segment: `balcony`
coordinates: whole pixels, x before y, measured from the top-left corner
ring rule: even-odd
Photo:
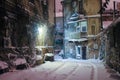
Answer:
[[[72,32],[69,37],[71,39],[80,39],[80,35],[81,37],[80,32]]]

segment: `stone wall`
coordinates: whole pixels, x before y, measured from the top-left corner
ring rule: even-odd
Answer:
[[[42,1],[40,0],[4,0],[0,1],[0,13],[3,15],[0,15],[0,57],[4,52],[6,53],[10,53],[9,49],[16,48],[28,47],[30,52],[33,53],[35,50],[36,43],[36,39],[38,31],[38,25],[44,24],[45,22],[47,29],[47,31],[46,36],[44,40],[47,40],[43,42],[47,43],[45,44],[43,46],[47,45],[52,46],[53,44],[54,21],[54,17],[51,17],[50,21],[49,22],[49,17],[45,18],[44,10],[46,11],[46,15],[49,16],[50,16],[49,13],[53,14],[51,15],[53,16],[54,12],[54,5],[50,2],[44,3],[44,6],[43,4],[43,0]],[[48,7],[50,7],[50,9],[48,12]],[[28,55],[32,55],[34,54],[30,54]],[[53,3],[54,0],[52,0]],[[19,53],[22,54],[22,52]],[[50,0],[45,0],[48,1]],[[48,4],[49,3],[49,6]]]
[[[107,38],[108,44],[106,44],[110,46],[107,47],[107,51],[105,52],[107,52],[106,57],[106,63],[111,67],[117,71],[119,71],[120,73],[120,60],[119,62],[120,58],[120,36],[119,38],[120,31],[119,33],[120,29],[120,26],[119,28],[120,24],[120,19],[118,19],[112,23],[109,27],[107,31]]]

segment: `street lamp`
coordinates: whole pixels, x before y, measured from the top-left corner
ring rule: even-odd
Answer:
[[[43,28],[42,27],[38,27],[38,32],[39,34],[43,33]]]
[[[37,27],[37,32],[38,30],[37,34],[38,32],[37,37],[37,42],[38,46],[44,46],[45,44],[45,39],[46,41],[45,37],[46,39],[47,30],[47,26],[44,24],[39,24]]]

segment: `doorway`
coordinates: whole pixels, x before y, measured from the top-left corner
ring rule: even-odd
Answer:
[[[86,59],[86,46],[77,46],[76,53],[76,58],[82,59]]]

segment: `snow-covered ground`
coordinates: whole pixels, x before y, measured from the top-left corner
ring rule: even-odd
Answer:
[[[90,62],[97,63],[102,62],[102,60],[96,59],[89,59],[85,60],[79,59],[70,58],[64,59],[59,55],[55,55],[55,57],[54,55],[55,61],[63,61],[64,63],[64,61],[77,62]]]
[[[120,77],[117,76],[117,78],[110,76],[114,73],[108,73],[108,70],[110,69],[106,69],[103,63],[101,62],[103,61],[93,59],[85,60],[78,60],[69,58],[67,59],[63,59],[59,56],[57,56],[59,55],[55,56],[55,61],[53,62],[46,61],[45,63],[37,66],[33,68],[31,68],[24,70],[17,70],[13,72],[8,72],[0,75],[0,80],[119,80],[120,78]],[[116,74],[115,71],[114,74]]]

